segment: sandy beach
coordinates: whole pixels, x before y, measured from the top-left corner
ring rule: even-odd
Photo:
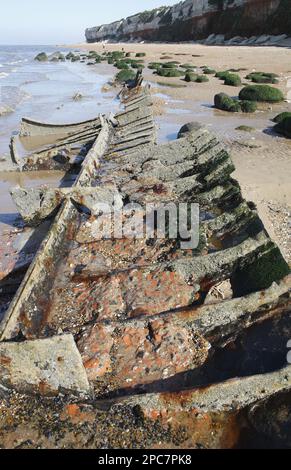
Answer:
[[[145,79],[151,84],[154,100],[154,110],[160,130],[160,139],[165,140],[175,136],[180,126],[189,121],[198,121],[218,134],[229,148],[236,167],[235,177],[239,181],[246,199],[251,200],[256,203],[261,217],[272,238],[276,240],[287,260],[291,262],[290,215],[291,187],[290,183],[291,167],[291,141],[272,133],[272,119],[282,111],[291,111],[291,105],[287,102],[288,88],[288,81],[291,77],[291,50],[287,48],[269,47],[234,47],[207,46],[195,44],[101,44],[84,44],[71,45],[71,47],[86,50],[94,50],[100,53],[106,51],[121,50],[134,53],[145,52],[145,65],[163,60],[175,60],[181,63],[190,63],[198,68],[207,66],[218,71],[229,69],[240,69],[239,73],[243,85],[249,83],[244,77],[249,73],[255,71],[273,72],[279,75],[279,82],[276,86],[282,90],[286,99],[283,103],[273,105],[261,104],[255,114],[229,113],[213,109],[214,94],[223,92],[236,97],[242,87],[226,86],[219,80],[210,74],[208,83],[186,83],[182,78],[166,78],[153,74],[153,71],[145,67],[144,72]],[[252,132],[236,130],[241,125],[252,127]],[[116,74],[116,68],[111,70]]]

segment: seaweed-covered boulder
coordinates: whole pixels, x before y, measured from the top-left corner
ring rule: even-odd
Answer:
[[[148,68],[152,70],[156,70],[160,68],[161,66],[162,68],[162,64],[159,62],[151,62],[150,64],[149,62]]]
[[[221,80],[225,80],[226,78],[230,73],[229,71],[218,71],[220,72],[216,72],[215,77],[220,79]]]
[[[181,64],[180,67],[180,68],[187,69],[194,69],[196,68],[195,65],[188,63],[183,63],[185,64]]]
[[[274,130],[280,134],[281,134],[289,138],[291,138],[291,116],[287,117],[286,117],[279,122],[274,126]]]
[[[129,69],[128,70],[124,69],[117,73],[117,74],[115,77],[115,81],[119,83],[126,83],[134,79],[136,75],[134,71]]]
[[[205,75],[198,75],[196,79],[196,83],[200,83],[209,82],[209,80],[207,76]]]
[[[207,75],[212,75],[216,74],[216,71],[213,69],[206,67],[204,68],[203,69],[203,73]]]
[[[74,57],[74,53],[70,52],[64,57],[68,60],[70,60]]]
[[[241,84],[241,80],[240,76],[234,73],[230,73],[226,75],[225,78],[224,84],[230,86],[240,86]]]
[[[132,61],[134,62],[131,63],[131,67],[134,69],[141,69],[145,68],[145,65],[139,62]]]
[[[250,80],[255,83],[269,83],[274,84],[278,83],[278,75],[273,73],[259,72],[252,72],[246,76],[246,79]]]
[[[48,61],[48,57],[46,53],[44,52],[42,52],[38,54],[37,55],[34,59],[35,60],[41,62],[43,62]]]
[[[122,61],[118,61],[115,63],[115,67],[120,70],[124,70],[129,69],[129,65],[126,62]]]
[[[244,100],[262,102],[279,102],[284,100],[284,96],[282,92],[277,88],[272,87],[268,85],[248,85],[241,90],[239,95],[239,99]]]
[[[191,82],[202,83],[210,81],[206,75],[199,75],[193,72],[189,71],[187,71],[185,75],[185,81],[187,82]]]
[[[291,112],[283,112],[279,114],[273,119],[273,122],[278,123],[282,122],[285,118],[290,117],[291,117]]]
[[[171,68],[175,69],[177,68],[177,64],[174,62],[167,62],[162,64],[162,68],[167,69]]]
[[[118,60],[122,59],[124,56],[124,52],[120,51],[114,51],[110,53],[110,57],[112,57],[115,61]]]
[[[181,71],[175,68],[160,68],[157,70],[157,74],[160,76],[167,77],[179,77],[184,75],[185,74]]]
[[[244,113],[254,113],[257,109],[257,105],[255,101],[242,100],[240,103],[241,109]]]
[[[239,102],[231,97],[224,93],[220,93],[214,96],[214,104],[216,108],[224,111],[233,112],[240,112],[241,110],[241,106]]]
[[[65,60],[65,56],[60,52],[55,52],[48,57],[49,61],[54,62],[60,61],[64,61]]]
[[[80,56],[79,55],[75,55],[71,58],[71,62],[75,62],[80,61]]]
[[[188,82],[196,82],[197,77],[198,75],[196,73],[188,71],[187,73],[186,71],[185,77],[185,81]]]

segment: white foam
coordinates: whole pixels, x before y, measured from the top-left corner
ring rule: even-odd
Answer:
[[[19,60],[6,63],[8,64],[6,65],[16,65],[20,63],[26,62],[28,59],[23,59]]]
[[[0,79],[3,79],[7,77],[8,75],[9,77],[9,73],[3,72],[1,72],[0,75]]]

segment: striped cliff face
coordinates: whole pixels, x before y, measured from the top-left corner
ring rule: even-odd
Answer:
[[[0,446],[10,448],[19,445],[19,439],[33,447],[134,447],[229,448],[238,446],[245,431],[254,444],[257,433],[269,443],[271,438],[284,445],[290,440],[288,414],[281,412],[290,404],[291,376],[290,366],[286,366],[287,343],[291,336],[290,319],[290,284],[289,269],[276,245],[271,241],[253,205],[243,200],[238,183],[231,177],[234,167],[227,149],[205,128],[186,126],[177,141],[161,145],[155,144],[155,131],[149,89],[139,86],[123,93],[123,110],[113,117],[98,119],[92,136],[92,123],[80,123],[60,145],[66,146],[73,137],[81,139],[88,125],[91,145],[79,166],[79,174],[73,187],[57,194],[50,190],[50,200],[58,200],[52,214],[47,212],[45,189],[28,194],[15,192],[15,197],[20,209],[33,218],[32,202],[38,204],[38,221],[49,217],[54,219],[48,234],[0,325]],[[201,213],[199,245],[194,249],[181,249],[181,237],[147,239],[109,236],[101,239],[94,238],[92,227],[103,214],[90,212],[93,198],[110,203],[118,196],[117,214],[128,204],[138,204],[141,209],[150,203],[199,203]],[[49,132],[44,123],[23,122],[27,132]],[[48,152],[41,157],[44,162],[52,159]],[[32,170],[38,162],[36,158],[31,164]],[[79,431],[72,434],[72,425]],[[28,161],[25,170],[31,170]]]
[[[288,6],[284,0],[187,0],[171,7],[163,7],[147,12],[140,13],[116,22],[86,29],[85,35],[87,42],[94,42],[106,40],[120,40],[143,39],[151,41],[181,41],[205,38],[211,34],[223,34],[228,38],[238,35],[247,36],[262,34],[276,34],[289,33],[290,29],[286,17]]]

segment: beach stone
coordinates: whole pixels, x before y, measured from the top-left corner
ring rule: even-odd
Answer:
[[[61,393],[84,394],[88,394],[89,390],[89,385],[86,373],[83,367],[81,357],[72,335],[68,334],[69,335],[57,336],[51,338],[17,343],[4,343],[0,344],[0,385],[9,389],[14,389],[22,393],[29,393],[47,396],[55,396]]]
[[[186,137],[185,136],[185,134],[198,131],[198,130],[202,128],[202,126],[199,122],[195,121],[193,121],[182,126],[178,134],[178,138]]]
[[[76,101],[80,101],[83,97],[83,95],[79,92],[78,92],[73,96],[73,100]]]
[[[38,54],[34,59],[35,60],[41,62],[47,61],[48,59],[48,57],[46,53],[44,52],[42,52]]]
[[[260,142],[254,139],[249,139],[251,140],[243,140],[237,141],[238,144],[242,146],[247,148],[254,149],[263,147],[263,146],[262,142]]]
[[[217,284],[211,288],[205,300],[204,305],[209,305],[219,303],[222,301],[231,299],[233,296],[233,294],[230,280],[226,280],[222,282]]]
[[[234,130],[245,132],[253,132],[257,130],[254,127],[243,125],[239,126]]]
[[[48,59],[53,62],[62,61],[66,60],[65,59],[65,56],[60,52],[55,52],[49,56]]]

